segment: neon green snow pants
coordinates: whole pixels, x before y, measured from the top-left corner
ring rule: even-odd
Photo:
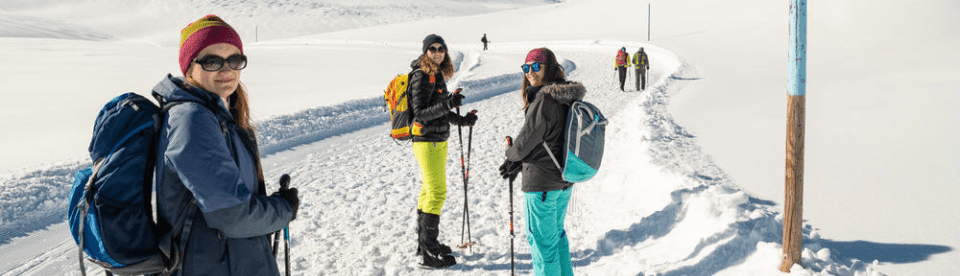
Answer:
[[[413,150],[420,167],[422,174],[422,183],[420,195],[418,199],[418,209],[431,214],[440,215],[446,196],[446,180],[445,171],[448,146],[447,142],[413,142]]]

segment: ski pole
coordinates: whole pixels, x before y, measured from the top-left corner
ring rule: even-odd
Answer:
[[[458,136],[460,144],[460,150],[461,168],[462,180],[466,181],[466,170],[464,160],[463,146],[462,131],[462,126],[458,125]],[[464,210],[462,223],[461,234],[461,244],[457,246],[460,248],[464,248],[464,237],[466,226],[466,203],[466,184],[465,182],[464,196],[465,194],[464,206]],[[462,88],[457,88],[454,92],[454,96],[458,95],[462,90]],[[460,115],[460,108],[458,105],[455,109],[458,116]]]
[[[465,196],[464,207],[465,209],[464,214],[466,225],[467,238],[467,242],[464,246],[470,247],[472,252],[472,246],[476,243],[472,242],[470,221],[467,192],[468,184],[470,174],[470,158],[472,150],[472,135],[473,125],[468,126],[468,135],[467,154],[465,175],[464,182],[464,190]],[[469,113],[476,114],[478,110],[473,110]]]
[[[463,127],[457,124],[457,135],[460,139],[460,179],[467,179],[467,170],[466,165],[463,164]],[[464,232],[467,228],[467,213],[466,209],[467,203],[467,192],[464,188],[463,195],[464,199],[463,200],[464,211],[463,212],[463,219],[460,225],[460,245],[456,247],[463,248],[463,236]],[[454,96],[455,96],[464,90],[458,87],[457,90],[452,92]],[[460,116],[460,108],[461,107],[457,106],[457,116]]]
[[[515,271],[514,256],[514,236],[513,213],[513,179],[508,177],[508,182],[510,209],[509,208],[510,224],[510,240],[511,262],[511,275],[514,275]],[[512,145],[512,139],[509,135],[504,139],[506,139],[507,149]]]
[[[290,265],[290,260],[289,237],[289,225],[283,229],[284,239],[285,266],[285,270],[286,276],[291,276]],[[283,174],[280,179],[280,189],[285,190],[289,188],[290,176],[287,174]]]

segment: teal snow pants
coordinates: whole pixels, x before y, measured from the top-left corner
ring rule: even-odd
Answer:
[[[563,227],[567,208],[571,195],[572,189],[568,189],[545,192],[525,192],[525,211],[527,227],[527,240],[531,247],[531,253],[534,271],[534,275],[565,276],[573,276],[568,240]]]

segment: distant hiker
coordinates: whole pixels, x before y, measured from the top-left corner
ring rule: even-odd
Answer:
[[[630,64],[629,54],[623,46],[617,53],[615,70],[617,70],[619,74],[619,78],[620,86],[621,91],[624,91],[624,86],[626,78],[626,71]]]
[[[186,26],[181,32],[179,63],[183,78],[168,75],[152,89],[165,101],[189,101],[172,107],[162,124],[158,147],[156,182],[158,219],[168,225],[184,218],[194,218],[192,229],[184,238],[187,242],[182,268],[174,275],[279,275],[276,260],[271,251],[269,235],[283,228],[296,217],[299,201],[297,188],[290,188],[267,196],[253,127],[249,114],[250,108],[247,91],[240,81],[241,70],[248,65],[240,37],[232,27],[215,15],[208,15]],[[193,216],[184,211],[198,207],[199,213]]]
[[[483,49],[485,52],[488,48],[488,42],[485,32],[481,40],[481,41],[483,45]]]
[[[649,68],[649,61],[647,55],[644,51],[644,47],[640,47],[638,51],[634,56],[632,61],[635,66],[636,81],[637,89],[638,91],[645,90],[646,76],[646,72]]]
[[[455,72],[448,54],[448,49],[442,37],[432,34],[423,39],[422,55],[411,63],[413,71],[410,75],[409,87],[408,91],[411,95],[410,107],[414,114],[413,139],[413,151],[422,172],[422,185],[417,204],[418,222],[418,242],[417,255],[423,256],[421,265],[436,268],[444,268],[456,264],[456,259],[452,256],[450,247],[438,242],[440,216],[446,194],[446,162],[448,145],[447,140],[450,134],[450,124],[464,125],[473,125],[477,120],[477,116],[471,113],[461,116],[450,110],[461,105],[464,95],[454,94],[447,90],[445,81],[453,76]]]
[[[546,48],[538,48],[530,51],[521,67],[524,73],[521,94],[525,116],[524,124],[506,152],[506,161],[500,167],[501,177],[514,179],[522,171],[524,177],[521,190],[524,191],[527,240],[531,247],[531,253],[535,275],[557,275],[566,276],[573,275],[567,235],[563,227],[568,203],[571,196],[571,183],[564,181],[559,170],[552,160],[543,144],[545,141],[555,156],[562,156],[562,146],[566,119],[570,104],[577,100],[582,100],[587,90],[581,83],[566,81],[564,70],[559,64],[553,52]]]

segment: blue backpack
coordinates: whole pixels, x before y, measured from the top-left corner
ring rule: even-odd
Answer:
[[[565,136],[563,162],[562,166],[544,141],[542,144],[555,164],[561,172],[563,180],[573,183],[582,182],[590,179],[597,173],[601,163],[604,150],[604,139],[607,120],[595,105],[579,100],[570,105],[564,132]]]
[[[158,223],[153,217],[152,199],[153,185],[153,176],[157,159],[157,143],[163,116],[170,107],[183,102],[164,103],[162,109],[146,98],[134,93],[127,93],[114,98],[103,107],[96,119],[89,150],[93,163],[92,167],[75,173],[69,207],[68,216],[71,233],[80,248],[80,260],[81,272],[85,275],[83,256],[85,252],[90,260],[104,268],[108,274],[129,275],[151,274],[168,275],[179,269],[186,243],[198,207],[187,208],[185,220],[171,224],[167,222]]]

